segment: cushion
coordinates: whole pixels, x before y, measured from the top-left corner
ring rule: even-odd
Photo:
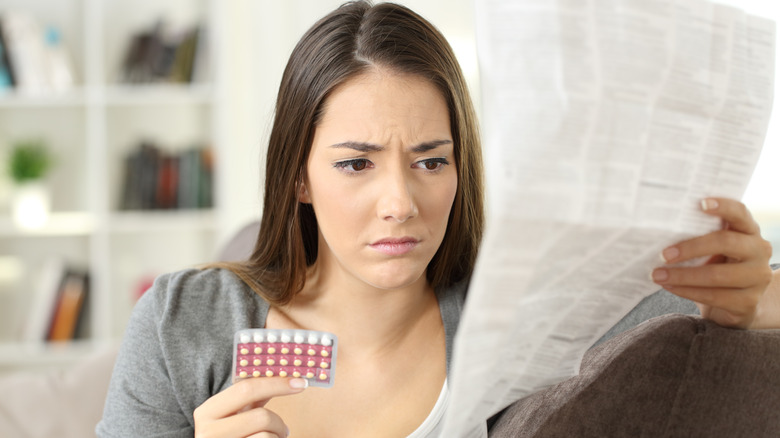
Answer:
[[[652,437],[777,437],[780,424],[780,330],[749,331],[724,328],[697,316],[673,314],[654,318],[589,350],[582,360],[580,374],[545,390],[533,394],[509,406],[497,419],[490,431],[490,437],[609,437],[613,436]]]
[[[102,414],[105,397],[118,348],[114,344],[98,351],[75,365],[66,369],[42,373],[22,372],[14,373],[0,378],[0,436],[19,438],[80,438],[94,436],[94,429]]]

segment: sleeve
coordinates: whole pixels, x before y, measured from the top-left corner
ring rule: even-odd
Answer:
[[[178,402],[177,395],[167,369],[163,345],[160,338],[159,322],[164,312],[164,303],[161,298],[168,284],[166,277],[161,277],[149,291],[145,293],[135,306],[119,351],[107,394],[103,416],[96,429],[97,437],[193,437],[194,427]]]
[[[694,315],[699,314],[698,308],[693,302],[675,295],[665,290],[661,289],[645,298],[616,324],[603,335],[593,346],[598,345],[616,335],[633,328],[645,321],[658,316],[674,313]]]

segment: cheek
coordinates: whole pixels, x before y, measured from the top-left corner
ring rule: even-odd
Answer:
[[[457,180],[453,181],[453,182],[446,184],[439,188],[434,195],[429,197],[429,202],[427,202],[427,207],[428,215],[438,223],[441,224],[439,235],[443,236],[446,230],[446,225],[448,221],[457,191]]]

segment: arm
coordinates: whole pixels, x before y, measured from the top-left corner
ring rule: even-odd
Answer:
[[[662,256],[668,264],[653,271],[653,280],[672,293],[695,302],[704,317],[712,320],[723,326],[746,328],[767,328],[780,327],[780,287],[777,273],[773,273],[769,265],[772,249],[770,244],[761,237],[759,227],[745,206],[738,201],[722,198],[708,198],[701,204],[705,213],[720,217],[724,224],[723,229],[670,246],[664,250]],[[675,264],[706,256],[707,262],[699,266],[682,267]]]
[[[159,307],[154,295],[163,287],[158,281],[154,287],[141,298],[135,307],[124,336],[111,379],[102,418],[97,427],[97,435],[101,437],[121,437],[128,436],[191,437],[193,433],[192,425],[178,403],[173,383],[167,371],[165,357],[158,334],[157,321],[160,316]]]
[[[161,276],[135,306],[124,337],[111,380],[102,419],[97,428],[99,437],[210,437],[249,436],[261,431],[274,433],[266,436],[286,436],[286,426],[279,416],[263,407],[271,397],[303,392],[302,379],[247,379],[218,392],[224,386],[221,380],[230,376],[230,348],[225,342],[231,341],[235,323],[245,327],[253,324],[241,316],[257,309],[239,298],[245,291],[233,283],[240,281],[231,275],[219,275],[209,271],[189,270],[178,274]],[[247,306],[246,312],[230,313],[224,309]]]

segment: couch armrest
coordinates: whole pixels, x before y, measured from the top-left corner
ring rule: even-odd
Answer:
[[[584,357],[579,375],[518,401],[503,412],[489,432],[491,437],[558,437],[562,436],[593,437],[616,436],[697,437],[730,436],[777,437],[780,424],[780,330],[749,331],[724,328],[697,316],[683,315],[665,315],[646,322],[590,350]]]

